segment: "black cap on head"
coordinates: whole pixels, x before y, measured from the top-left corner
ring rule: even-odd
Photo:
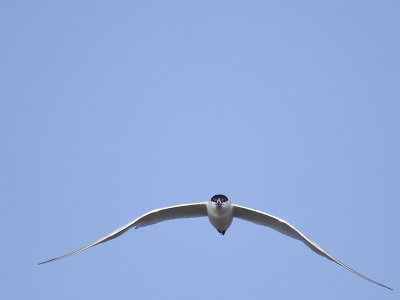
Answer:
[[[228,199],[225,195],[219,194],[215,195],[211,198],[211,201],[216,203],[218,199],[219,200],[220,200],[221,203],[228,201]]]

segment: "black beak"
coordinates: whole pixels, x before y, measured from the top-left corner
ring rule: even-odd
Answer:
[[[216,207],[221,207],[222,205],[222,204],[221,200],[217,200],[216,205],[218,206]]]

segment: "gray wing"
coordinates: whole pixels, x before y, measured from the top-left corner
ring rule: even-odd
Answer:
[[[233,212],[233,216],[235,217],[261,225],[269,227],[278,231],[281,233],[301,241],[306,245],[312,250],[318,254],[325,257],[330,260],[340,265],[355,274],[371,282],[391,290],[393,289],[380,283],[373,280],[357,272],[340,261],[327,252],[323,249],[317,244],[298,230],[293,226],[284,220],[269,214],[256,210],[237,205],[234,204]]]
[[[207,216],[207,211],[206,202],[201,203],[186,204],[168,207],[154,210],[147,213],[135,219],[129,223],[121,227],[107,235],[96,241],[84,247],[72,252],[62,256],[58,257],[39,263],[39,265],[68,257],[85,250],[96,245],[110,240],[115,238],[124,233],[128,230],[132,228],[138,228],[147,226],[168,220],[175,219],[197,217]]]

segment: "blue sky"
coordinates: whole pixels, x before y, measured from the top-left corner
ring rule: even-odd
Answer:
[[[0,284],[0,298],[5,299],[315,299],[396,299],[400,288],[399,200],[400,196],[400,3],[396,1],[1,1],[0,9],[0,226],[2,234]],[[335,256],[358,271],[395,289],[391,292],[364,280],[311,251],[301,243],[267,229],[236,219],[225,236],[219,235],[206,218],[172,221],[129,232],[116,239],[64,260],[40,266],[36,263],[85,246],[149,210],[175,204],[206,201],[218,193],[224,193],[235,203],[265,211],[287,220]]]

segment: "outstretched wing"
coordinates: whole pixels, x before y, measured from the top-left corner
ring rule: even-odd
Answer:
[[[233,213],[234,217],[272,228],[284,234],[301,241],[305,244],[312,250],[318,254],[325,257],[334,262],[340,265],[355,274],[371,282],[391,290],[393,289],[373,280],[357,272],[340,261],[327,252],[323,249],[317,244],[298,230],[293,226],[284,220],[269,214],[256,210],[237,205],[234,204]]]
[[[70,253],[39,263],[39,265],[68,257],[85,250],[96,245],[110,240],[115,238],[124,233],[128,230],[132,228],[138,228],[147,226],[168,220],[175,219],[197,217],[207,216],[207,211],[206,202],[200,203],[186,204],[168,207],[154,210],[147,213],[135,219],[129,223],[121,227],[107,235],[96,241],[84,247]]]

